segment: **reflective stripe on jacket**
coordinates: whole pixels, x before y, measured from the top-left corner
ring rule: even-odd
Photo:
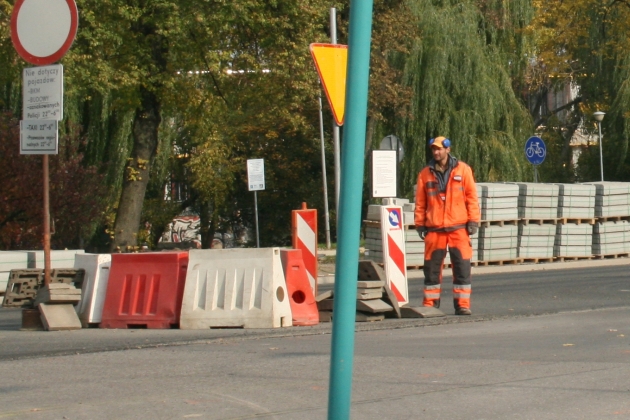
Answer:
[[[472,170],[469,165],[454,158],[449,155],[450,173],[444,191],[440,192],[439,180],[436,174],[435,164],[433,160],[418,175],[414,218],[416,226],[424,226],[431,230],[442,230],[447,231],[465,227],[467,222],[480,222],[480,213],[476,188]]]

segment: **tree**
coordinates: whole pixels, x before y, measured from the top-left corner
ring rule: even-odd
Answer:
[[[325,2],[263,2],[248,0],[230,2],[212,1],[204,2],[155,0],[149,1],[85,0],[81,12],[82,23],[75,45],[64,61],[69,72],[67,83],[73,106],[72,114],[96,140],[87,146],[87,159],[110,159],[114,169],[108,178],[115,184],[122,183],[112,246],[122,248],[135,245],[144,197],[157,151],[170,149],[160,144],[160,131],[163,122],[184,123],[177,129],[198,128],[211,131],[195,131],[201,139],[217,138],[229,143],[234,134],[222,124],[242,124],[238,131],[247,132],[260,111],[295,126],[291,130],[304,128],[302,92],[315,92],[315,77],[312,82],[305,80],[308,42],[315,42],[325,22]],[[207,201],[214,192],[207,191],[208,183],[198,182],[200,199]],[[199,152],[206,157],[212,147],[200,142]],[[275,130],[267,130],[263,135],[273,141]],[[215,124],[199,123],[210,119]],[[304,49],[298,56],[294,53],[299,49]]]
[[[606,180],[628,180],[630,176],[628,169],[628,145],[630,137],[630,122],[627,111],[630,105],[630,90],[628,85],[630,77],[630,41],[627,36],[627,29],[630,22],[630,4],[625,1],[612,0],[604,3],[595,3],[583,0],[574,0],[559,2],[547,2],[534,0],[537,12],[531,31],[537,35],[536,65],[532,66],[533,74],[531,78],[534,85],[572,85],[579,89],[579,97],[573,105],[564,136],[567,144],[577,127],[594,127],[592,113],[597,110],[607,111],[607,115],[602,124],[604,135],[604,167]],[[582,181],[599,179],[597,159],[593,159],[594,153],[583,153],[578,162],[578,175]]]
[[[52,249],[75,248],[83,248],[93,231],[95,222],[102,214],[104,209],[103,204],[104,188],[96,167],[84,167],[81,163],[82,157],[78,150],[82,141],[78,136],[78,128],[70,126],[60,138],[59,145],[59,155],[50,155],[50,183],[51,245]],[[7,111],[0,115],[0,165],[3,169],[0,173],[0,246],[4,249],[40,249],[43,236],[43,216],[42,211],[43,187],[42,160],[40,155],[19,155],[19,121]]]
[[[519,68],[523,68],[524,52],[528,44],[521,30],[527,25],[533,13],[527,0],[508,3],[496,1],[467,1],[463,2],[439,1],[430,2],[418,1],[410,2],[410,9],[418,21],[421,35],[414,40],[410,55],[404,62],[404,83],[412,89],[413,97],[409,117],[398,120],[395,128],[402,138],[408,157],[402,165],[403,192],[410,197],[418,170],[427,162],[427,140],[438,135],[449,136],[453,142],[453,154],[472,165],[478,181],[519,180],[524,178],[526,170],[521,144],[532,133],[532,120],[512,87],[518,84]]]

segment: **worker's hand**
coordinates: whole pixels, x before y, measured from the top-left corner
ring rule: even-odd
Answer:
[[[426,235],[428,231],[426,227],[424,226],[417,226],[416,229],[421,239],[424,240]]]
[[[467,222],[467,229],[469,236],[472,236],[477,233],[478,229],[478,226],[476,222]]]

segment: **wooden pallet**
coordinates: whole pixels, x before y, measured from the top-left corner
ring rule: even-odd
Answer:
[[[540,225],[547,224],[551,224],[555,225],[559,223],[561,223],[559,218],[547,219],[526,218],[522,218],[519,223],[526,226],[532,224]]]
[[[560,225],[561,224],[565,224],[569,223],[576,224],[588,224],[593,225],[597,222],[597,218],[569,218],[563,217],[558,219]]]
[[[491,261],[481,261],[471,262],[472,267],[473,266],[485,266],[500,265],[498,266],[505,265],[512,265],[521,263],[522,259],[520,258],[516,258],[514,259],[497,260]]]
[[[522,263],[536,263],[534,264],[541,263],[546,263],[553,262],[555,258],[551,257],[541,258],[525,257],[521,257],[523,258],[520,258]]]
[[[479,222],[479,227],[499,226],[514,225],[518,225],[519,220],[517,219],[513,219],[515,220],[498,220],[494,221],[483,220]]]
[[[594,259],[592,254],[588,256],[560,256],[554,257],[554,261],[559,262],[571,261],[590,260]]]
[[[624,220],[626,221],[630,221],[630,216],[597,216],[595,218],[597,222],[604,222],[613,221],[615,222]]]
[[[613,254],[599,254],[593,255],[593,259],[606,259],[625,258],[630,257],[630,253],[617,253]]]

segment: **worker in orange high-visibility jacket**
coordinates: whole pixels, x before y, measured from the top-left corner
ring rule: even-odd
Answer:
[[[437,137],[429,141],[433,158],[418,174],[415,204],[415,225],[419,235],[425,242],[424,265],[424,293],[423,306],[439,307],[440,303],[443,263],[448,249],[450,254],[453,274],[453,295],[456,315],[471,315],[470,303],[471,287],[471,269],[472,247],[470,236],[477,232],[480,220],[480,213],[474,176],[470,166],[450,155],[451,141],[444,137]]]

